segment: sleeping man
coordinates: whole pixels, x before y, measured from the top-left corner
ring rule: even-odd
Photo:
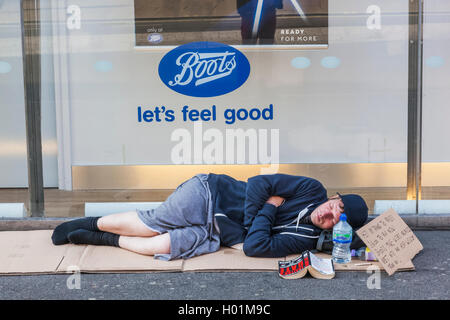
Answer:
[[[227,175],[210,173],[198,174],[179,185],[176,189],[158,208],[149,210],[139,210],[98,217],[86,217],[65,222],[56,227],[51,238],[55,245],[70,243],[115,246],[145,255],[152,255],[159,259],[170,260],[181,258],[185,259],[219,250],[220,246],[233,246],[241,244],[246,255],[256,257],[284,257],[290,254],[298,254],[306,250],[315,249],[317,241],[322,230],[332,228],[339,220],[340,214],[346,212],[349,224],[356,230],[366,222],[368,215],[368,208],[363,198],[356,194],[338,195],[328,198],[325,189],[321,183],[313,178],[283,174],[260,175],[249,178],[247,182],[237,180]]]

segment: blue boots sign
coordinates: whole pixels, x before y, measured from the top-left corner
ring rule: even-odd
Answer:
[[[177,47],[166,54],[161,61],[159,65],[159,75],[164,84],[171,89],[181,94],[194,97],[213,97],[223,95],[232,92],[244,84],[249,76],[250,72],[250,64],[245,55],[238,50],[230,46],[224,44],[213,42],[194,42]]]

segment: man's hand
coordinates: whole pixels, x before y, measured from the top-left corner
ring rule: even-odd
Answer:
[[[277,207],[278,207],[284,203],[285,200],[286,199],[278,196],[272,196],[265,202],[271,204]]]

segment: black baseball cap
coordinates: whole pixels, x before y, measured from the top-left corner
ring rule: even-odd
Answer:
[[[337,193],[341,199],[344,205],[344,213],[346,214],[348,223],[355,229],[359,228],[364,225],[367,220],[368,216],[368,208],[366,203],[362,197],[356,194],[350,194],[342,195]]]

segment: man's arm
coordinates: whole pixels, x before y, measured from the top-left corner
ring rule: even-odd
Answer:
[[[247,182],[244,215],[244,227],[251,227],[253,220],[257,214],[263,207],[268,199],[272,196],[278,196],[286,199],[298,197],[306,197],[312,195],[321,194],[326,196],[326,191],[320,182],[312,178],[306,177],[283,174],[275,174],[271,175],[260,175],[249,178]]]
[[[306,234],[302,235],[296,234],[272,234],[271,230],[274,224],[277,211],[277,206],[268,202],[266,202],[255,218],[252,225],[249,230],[243,245],[244,252],[247,256],[260,257],[284,257],[290,254],[298,253],[315,248],[317,237],[312,230],[310,235]]]

